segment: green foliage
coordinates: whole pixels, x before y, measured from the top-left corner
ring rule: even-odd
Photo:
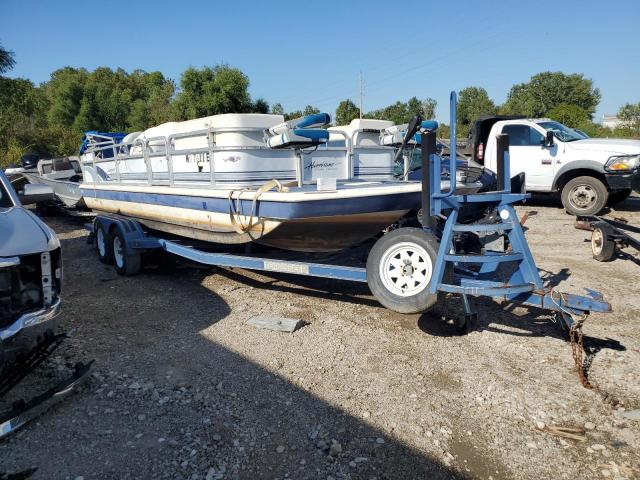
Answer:
[[[351,121],[360,117],[360,112],[357,106],[349,98],[340,102],[336,110],[335,119],[335,125],[348,125]]]
[[[589,114],[583,109],[577,105],[565,104],[560,104],[548,112],[548,116],[552,119],[564,124],[572,128],[579,128],[580,125],[583,125],[590,120]]]
[[[261,99],[258,99],[253,103],[252,112],[257,113],[268,114],[270,109],[268,102],[264,99],[260,98]]]
[[[397,124],[401,124],[408,123],[411,119],[417,115],[421,115],[423,119],[431,119],[435,117],[435,110],[437,103],[434,99],[428,98],[422,101],[413,96],[406,103],[398,101],[396,103],[383,108],[369,112],[364,116],[367,118],[372,118],[392,121]]]
[[[4,73],[12,69],[15,64],[14,53],[5,49],[0,45],[0,73]]]
[[[465,136],[469,129],[471,124],[481,115],[495,115],[498,110],[495,104],[484,88],[476,87],[467,87],[459,92],[458,97],[457,125],[460,135]]]
[[[600,91],[593,86],[592,80],[586,78],[581,74],[565,74],[561,72],[543,72],[532,76],[529,82],[515,85],[511,88],[506,101],[500,112],[507,114],[520,114],[530,117],[541,117],[548,116],[550,111],[562,104],[576,105],[584,110],[591,119],[601,98]]]
[[[180,83],[181,90],[178,94],[175,101],[175,111],[178,119],[183,120],[219,114],[252,112],[253,106],[248,92],[249,80],[239,69],[230,67],[226,65],[219,65],[214,67],[205,67],[198,69],[191,67],[183,72]]]
[[[280,103],[276,103],[271,106],[271,113],[275,115],[282,115],[284,116],[285,114],[283,106]]]
[[[636,104],[628,103],[622,106],[619,111],[617,115],[619,119],[623,120],[624,124],[624,128],[628,130],[635,136],[640,136],[640,101]]]
[[[248,90],[249,80],[240,70],[224,65],[212,67],[186,69],[181,78],[181,91],[176,97],[176,84],[170,79],[165,78],[161,72],[146,72],[139,69],[129,73],[121,69],[98,68],[91,72],[81,68],[65,67],[53,72],[49,80],[37,87],[26,79],[11,79],[0,76],[0,165],[18,161],[20,156],[28,151],[34,151],[44,155],[70,155],[76,152],[84,130],[137,131],[166,122],[222,113],[243,112],[267,113],[270,105],[263,99],[251,100]],[[12,53],[0,48],[1,65],[12,65]],[[11,62],[6,64],[7,53]]]
[[[286,113],[283,108],[281,104],[277,103],[272,107],[272,113],[277,114],[283,115],[286,121],[290,120],[300,118],[304,116],[319,113],[321,112],[318,108],[311,105],[307,105],[303,110],[298,110]]]

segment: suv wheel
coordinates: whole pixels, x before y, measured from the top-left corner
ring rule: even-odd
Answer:
[[[561,200],[564,207],[567,212],[573,215],[597,215],[605,206],[608,199],[608,192],[606,187],[603,182],[596,178],[591,176],[581,176],[573,179],[566,183],[561,192]]]

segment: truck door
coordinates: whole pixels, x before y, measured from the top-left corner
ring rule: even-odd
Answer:
[[[512,177],[524,171],[526,178],[526,189],[534,191],[546,191],[551,189],[554,176],[555,163],[557,151],[557,145],[550,147],[544,147],[544,134],[534,127],[524,124],[508,124],[503,127],[502,133],[509,134],[510,146],[510,173]]]

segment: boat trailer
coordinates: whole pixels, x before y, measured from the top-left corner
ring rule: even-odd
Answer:
[[[510,172],[508,135],[499,135],[497,190],[467,195],[456,194],[456,94],[452,91],[450,99],[451,150],[449,158],[449,172],[443,171],[443,161],[436,151],[436,122],[414,118],[409,125],[400,149],[404,149],[416,135],[420,136],[422,148],[422,228],[401,227],[390,231],[379,238],[369,252],[366,267],[295,261],[206,251],[179,240],[164,238],[151,234],[136,220],[115,214],[99,214],[88,228],[103,263],[113,263],[119,274],[134,275],[141,271],[143,252],[159,250],[206,265],[329,278],[367,283],[377,300],[389,309],[403,313],[418,313],[427,311],[436,304],[443,294],[457,294],[462,297],[465,314],[458,326],[466,329],[478,316],[470,307],[469,297],[484,296],[556,312],[559,323],[572,339],[581,334],[581,327],[589,312],[611,312],[611,307],[597,291],[587,290],[585,296],[561,292],[544,286],[513,205],[530,197],[526,192],[512,192]],[[488,212],[487,221],[468,224],[459,222],[460,211],[467,207],[481,208]],[[479,241],[481,248],[470,249],[460,240],[471,236]],[[442,179],[450,178],[448,190],[442,191]]]

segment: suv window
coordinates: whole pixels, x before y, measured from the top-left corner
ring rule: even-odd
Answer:
[[[537,130],[526,125],[507,125],[503,128],[502,133],[509,134],[509,142],[510,146],[540,146],[545,137],[539,132]]]

